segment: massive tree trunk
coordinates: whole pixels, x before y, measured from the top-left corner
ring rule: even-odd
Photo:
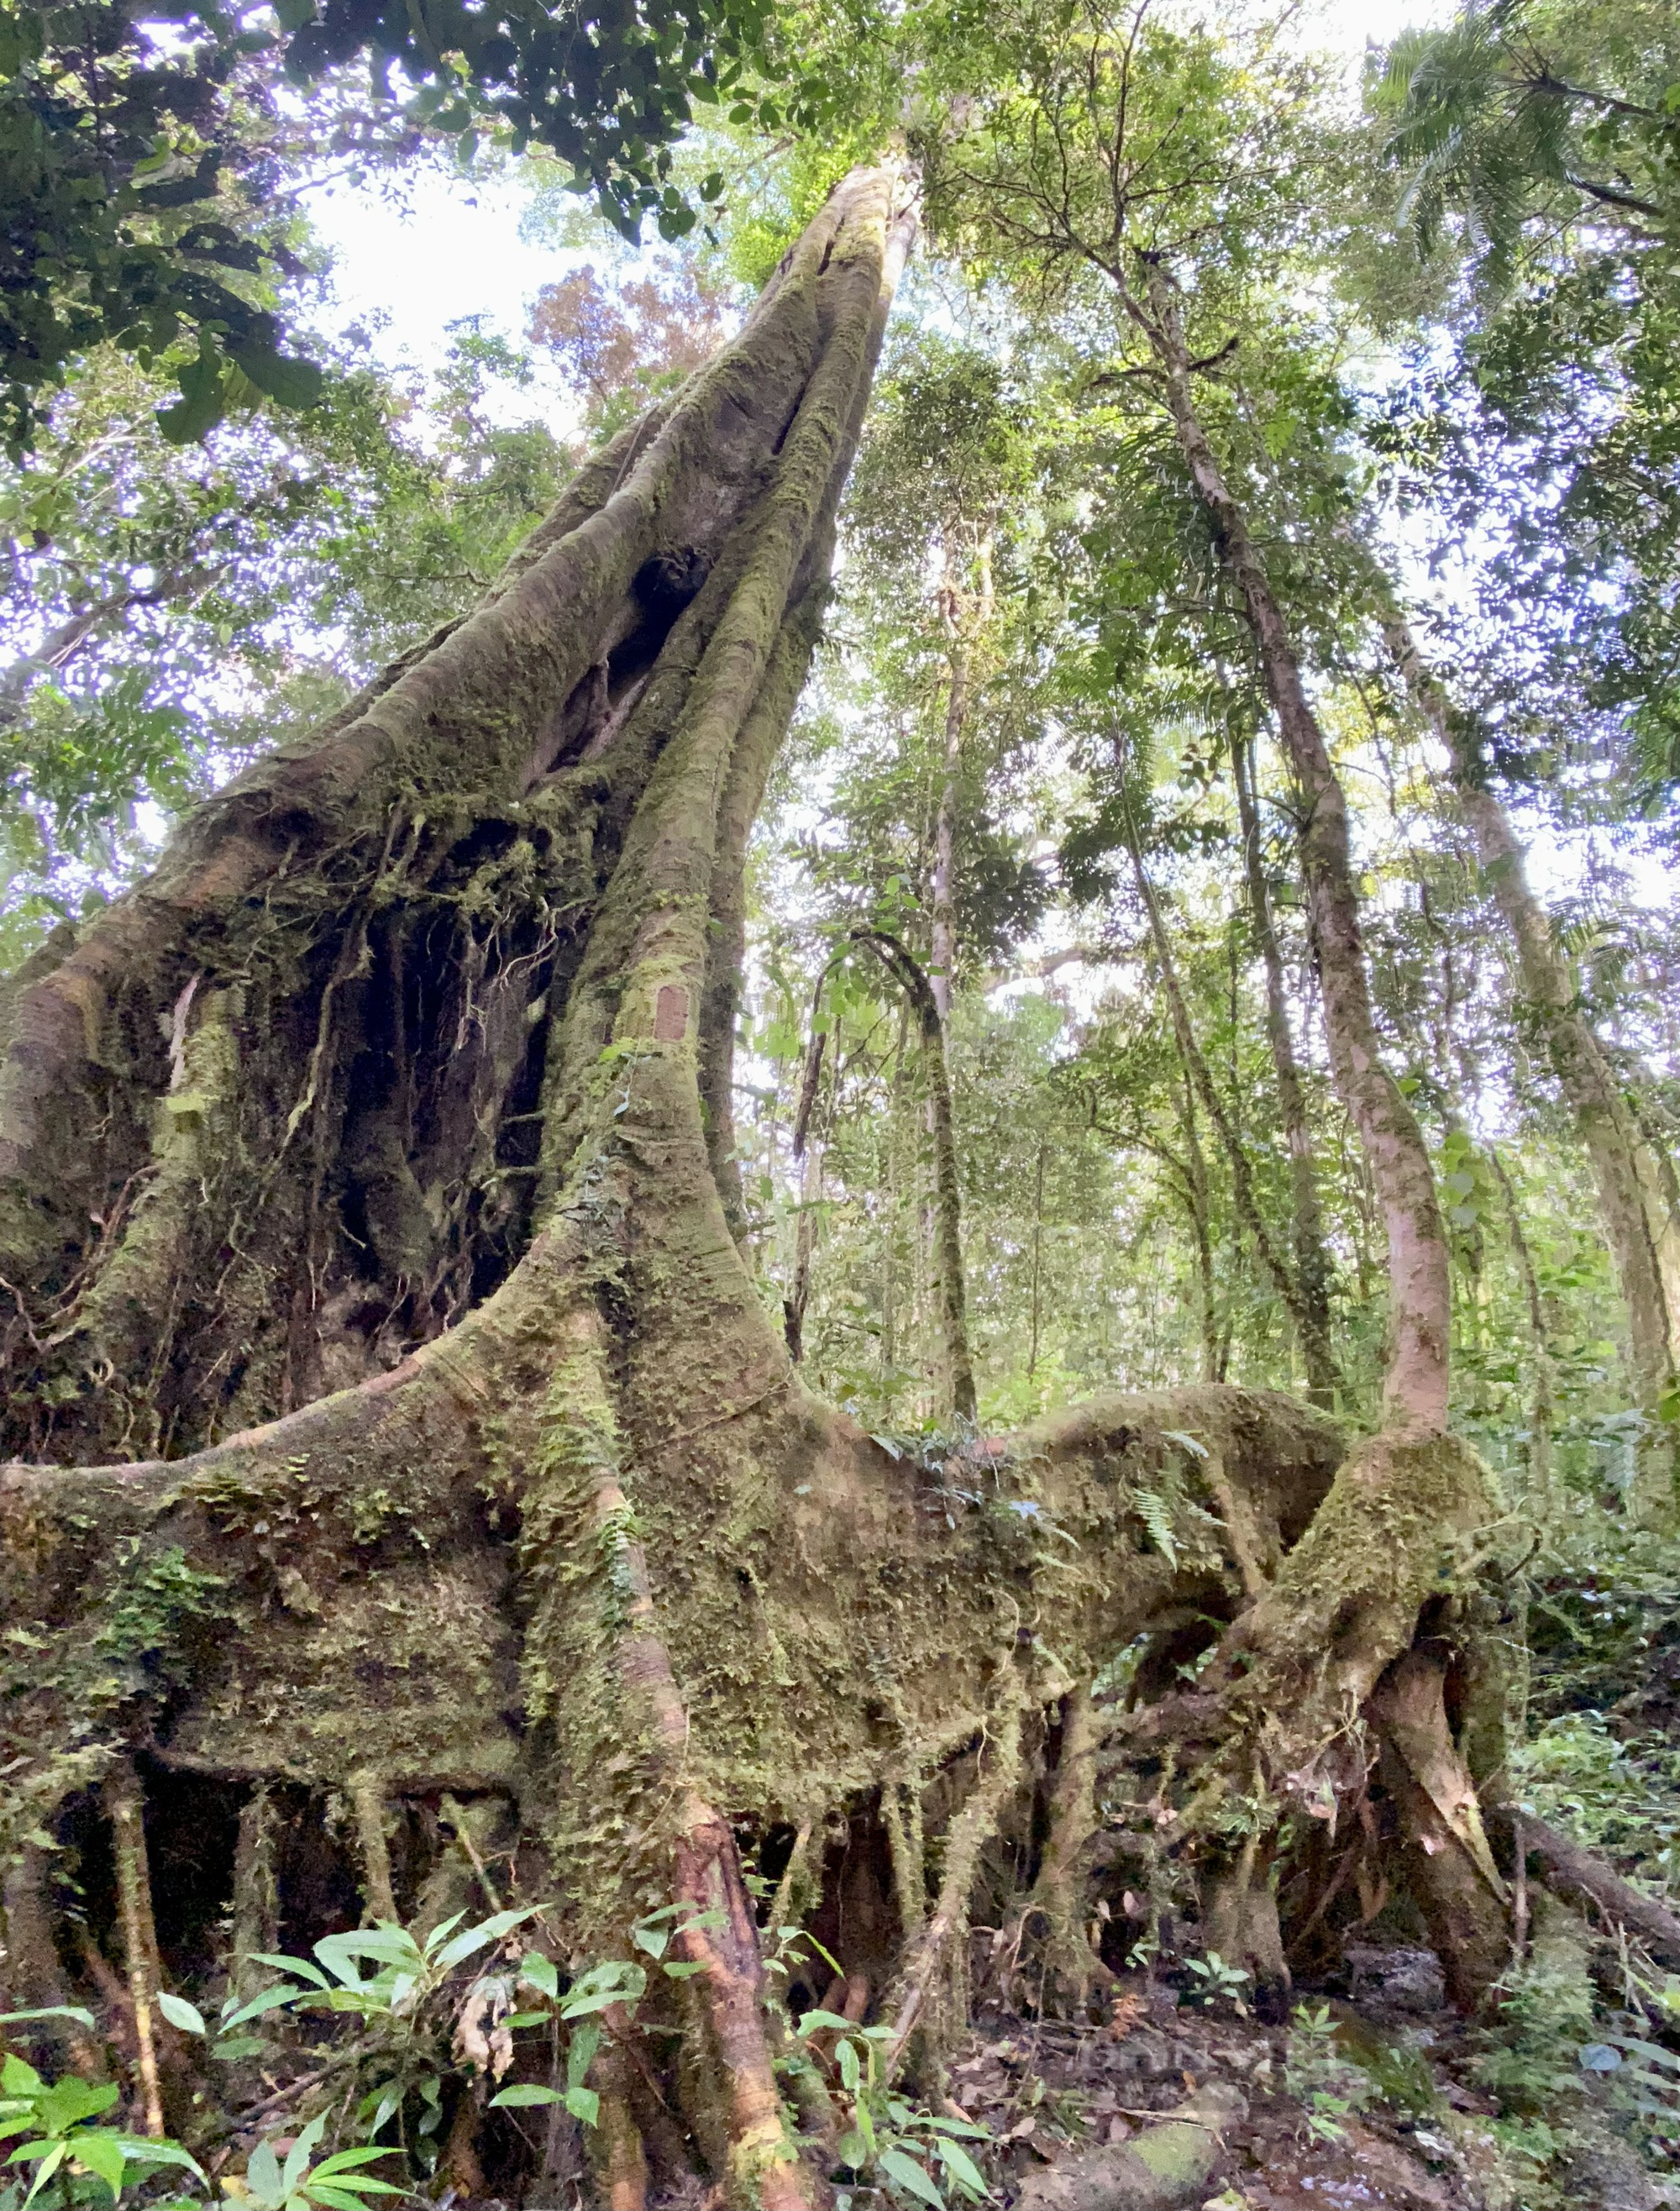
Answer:
[[[1492,896],[1512,936],[1522,996],[1544,1034],[1549,1055],[1592,1168],[1603,1223],[1628,1318],[1630,1362],[1635,1394],[1656,1438],[1671,1433],[1664,1412],[1680,1367],[1680,1230],[1655,1153],[1647,1142],[1600,1042],[1583,1010],[1546,911],[1528,884],[1524,846],[1489,781],[1475,718],[1455,706],[1423,659],[1409,626],[1390,603],[1384,607],[1384,638],[1410,694],[1446,751],[1451,784]],[[1671,1474],[1675,1465],[1671,1441],[1662,1448]]]
[[[834,514],[913,213],[901,179],[867,171],[842,184],[789,253],[737,341],[585,469],[478,610],[402,663],[312,739],[263,760],[190,821],[155,875],[77,936],[63,930],[13,983],[0,1080],[0,1221],[10,1463],[1,1475],[6,1993],[19,2002],[119,1999],[122,1958],[136,2027],[161,1990],[249,1984],[250,1960],[215,1960],[211,1931],[225,1914],[246,1949],[297,1948],[358,1908],[430,1922],[490,1893],[547,1906],[537,1939],[572,1969],[614,1953],[652,1904],[699,1905],[672,1945],[692,1978],[656,1984],[597,2058],[605,2195],[621,2207],[699,2166],[732,2205],[809,2202],[822,2143],[801,2144],[779,2099],[743,1845],[773,1875],[822,1832],[815,1931],[911,2025],[965,1937],[963,1880],[1016,1776],[976,1746],[1041,1741],[1040,1713],[1160,1622],[1235,1617],[1250,1554],[1277,1560],[1302,1536],[1340,1451],[1329,1424],[1285,1399],[1222,1389],[1093,1407],[931,1472],[899,1458],[803,1390],[733,1234],[729,1099],[747,833],[809,659],[828,572]],[[853,1910],[883,1789],[950,1782],[979,1760],[937,1894]],[[464,2096],[448,2128],[452,2169],[523,2186],[517,2135]],[[139,2081],[138,2116],[197,2125],[191,2065],[173,2048]],[[152,1921],[141,1834],[191,1880]],[[1197,1437],[1218,1481],[1180,1463]]]

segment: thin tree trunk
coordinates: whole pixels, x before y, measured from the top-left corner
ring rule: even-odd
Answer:
[[[1211,1224],[1211,1209],[1206,1163],[1196,1118],[1194,1091],[1187,1072],[1181,1069],[1182,1089],[1174,1095],[1186,1147],[1180,1188],[1191,1227],[1197,1265],[1203,1372],[1204,1381],[1213,1384],[1222,1378],[1221,1337]]]
[[[953,537],[955,525],[948,524],[940,599],[942,621],[946,633],[948,675],[940,792],[935,816],[931,898],[930,980],[942,1021],[948,1021],[958,950],[955,917],[957,819],[961,793],[964,743],[970,706],[974,631],[990,610],[992,594],[990,546],[983,538],[979,549],[980,586],[972,597],[962,587]]]
[[[1583,1013],[1546,911],[1527,882],[1524,848],[1504,808],[1490,787],[1474,718],[1454,706],[1422,657],[1410,627],[1391,605],[1384,609],[1384,639],[1405,684],[1447,753],[1449,778],[1492,895],[1512,936],[1523,994],[1544,1029],[1549,1053],[1592,1167],[1603,1221],[1628,1313],[1634,1384],[1641,1406],[1660,1434],[1665,1427],[1659,1408],[1680,1367],[1680,1227],[1664,1196],[1662,1172],[1598,1039]]]
[[[1333,1275],[1325,1238],[1317,1171],[1306,1101],[1290,1026],[1284,969],[1266,886],[1254,781],[1252,743],[1233,725],[1231,749],[1250,912],[1265,980],[1266,1027],[1289,1161],[1291,1196],[1291,1231],[1296,1285],[1307,1324],[1302,1341],[1310,1393],[1318,1402],[1331,1403],[1338,1378],[1331,1343],[1330,1294]],[[1315,1378],[1313,1344],[1327,1371]]]
[[[852,939],[869,947],[904,990],[920,1027],[923,1063],[927,1075],[935,1182],[933,1239],[938,1288],[940,1328],[949,1408],[959,1419],[973,1423],[977,1417],[977,1398],[967,1328],[966,1278],[961,1246],[961,1196],[944,1027],[930,978],[901,942],[884,931],[858,930]]]
[[[1307,1306],[1288,1263],[1277,1248],[1259,1203],[1248,1156],[1198,1040],[1159,904],[1128,818],[1125,836],[1135,881],[1145,909],[1181,1063],[1217,1134],[1229,1168],[1237,1211],[1253,1243],[1263,1272],[1285,1306],[1304,1355],[1311,1387],[1318,1402],[1331,1402],[1339,1380],[1327,1340]]]
[[[1543,1293],[1521,1220],[1516,1192],[1495,1145],[1486,1146],[1485,1154],[1505,1204],[1507,1230],[1523,1285],[1530,1330],[1532,1371],[1528,1457],[1528,1509],[1542,1530],[1548,1529],[1551,1516],[1551,1443],[1556,1401],[1554,1363]]]
[[[1450,1745],[1441,1669],[1399,1701],[1395,1676],[1413,1654],[1422,1608],[1436,1585],[1447,1530],[1479,1526],[1495,1511],[1484,1469],[1447,1431],[1452,1314],[1450,1251],[1422,1130],[1381,1057],[1361,930],[1345,797],[1304,685],[1290,631],[1239,502],[1228,482],[1195,407],[1191,363],[1174,286],[1159,258],[1144,258],[1145,307],[1126,290],[1125,306],[1151,342],[1180,450],[1210,524],[1222,566],[1238,590],[1303,808],[1301,855],[1333,1078],[1362,1141],[1386,1224],[1390,1306],[1383,1429],[1343,1463],[1331,1504],[1232,1639],[1251,1657],[1240,1693],[1252,1699],[1274,1786],[1301,1799],[1317,1788],[1331,1805],[1365,1784],[1365,1757],[1336,1747],[1353,1714],[1368,1708],[1404,1770],[1410,1737],[1434,1730]],[[1401,1803],[1414,1890],[1430,1924],[1451,1929],[1465,1952],[1454,1990],[1465,2001],[1485,1999],[1508,1947],[1506,1896],[1486,1875],[1473,1787],[1459,1766],[1453,1815],[1437,1833],[1427,1788]]]
[[[1301,850],[1309,913],[1323,990],[1326,1033],[1337,1087],[1360,1132],[1381,1202],[1389,1243],[1390,1351],[1385,1382],[1385,1409],[1390,1423],[1441,1432],[1446,1424],[1451,1312],[1448,1249],[1427,1149],[1418,1124],[1381,1057],[1362,939],[1344,794],[1305,689],[1289,630],[1253,542],[1246,516],[1228,485],[1195,409],[1189,355],[1171,282],[1159,260],[1146,265],[1148,312],[1126,297],[1160,360],[1166,400],[1192,482],[1212,524],[1222,561],[1240,591],[1287,754],[1305,803]]]

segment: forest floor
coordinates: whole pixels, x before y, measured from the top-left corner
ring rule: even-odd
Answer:
[[[1182,2002],[1176,1988],[1137,1976],[1122,1982],[1107,2022],[1077,2025],[983,2008],[953,2070],[954,2102],[1007,2146],[1003,2153],[1005,2201],[1014,2202],[1030,2180],[1095,2142],[1125,2142],[1196,2092],[1216,2084],[1240,2093],[1247,2113],[1228,2129],[1223,2159],[1194,2202],[1232,2211],[1326,2211],[1326,2207],[1393,2207],[1393,2211],[1489,2211],[1504,2201],[1489,2098],[1465,2081],[1474,2052],[1466,2024],[1446,2005],[1438,1961],[1426,1949],[1355,1947],[1344,1994],[1297,1989],[1295,2002],[1319,2021],[1317,2032]],[[1680,2204],[1680,2187],[1657,2196]]]

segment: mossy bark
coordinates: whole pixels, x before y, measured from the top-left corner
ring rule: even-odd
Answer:
[[[891,1778],[937,1775],[989,1726],[1010,1735],[1173,1607],[1235,1616],[1244,1575],[1184,1481],[1185,1552],[1156,1547],[1147,1507],[1191,1432],[1203,1436],[1268,1556],[1296,1540],[1328,1487],[1341,1444],[1331,1425],[1281,1397],[1224,1390],[1110,1402],[917,1473],[803,1390],[738,1246],[727,1110],[747,832],[816,637],[837,506],[912,212],[902,179],[877,170],[846,180],[796,244],[737,342],[583,472],[480,609],[396,669],[312,740],[260,763],[190,822],[154,878],[21,978],[0,1083],[0,1272],[32,1286],[5,1342],[12,1462],[0,1472],[0,1608],[7,1631],[0,1834],[20,1994],[76,1986],[50,1933],[68,1903],[39,1836],[69,1834],[109,1783],[129,1815],[191,1784],[229,1811],[227,1887],[240,1941],[306,1943],[296,1838],[311,1829],[367,1913],[419,1923],[511,1899],[549,1905],[552,1943],[579,1963],[612,1953],[650,1905],[688,1900],[705,1917],[678,1936],[693,2062],[664,2070],[676,2121],[643,2090],[651,2036],[603,2083],[603,2190],[628,2206],[689,2136],[731,2204],[800,2205],[815,2184],[779,2100],[737,1833],[843,1829]],[[1014,1766],[987,1764],[905,1983],[938,2001],[976,1863]],[[185,1971],[165,1948],[136,1937],[148,1995]],[[450,2151],[463,2173],[478,2154],[467,2109]],[[1028,1623],[1054,1606],[1054,1654]]]

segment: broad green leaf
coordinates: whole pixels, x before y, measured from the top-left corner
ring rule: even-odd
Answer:
[[[191,2172],[202,2181],[206,2178],[200,2164],[179,2143],[169,2140],[122,2135],[117,2138],[131,2164],[154,2164],[179,2167]]]
[[[105,2183],[114,2201],[121,2196],[126,2160],[119,2139],[100,2130],[88,2129],[73,2145],[75,2162]]]
[[[525,1984],[536,1989],[552,2001],[558,1999],[558,1970],[554,1960],[540,1953],[529,1952],[521,1962],[519,1978]]]
[[[57,2172],[68,2153],[68,2144],[61,2141],[49,2145],[31,2146],[45,2151],[33,2184],[24,2200],[26,2206],[32,2202]],[[23,2159],[25,2153],[21,2150],[14,2153],[9,2162],[18,2162]]]
[[[264,1991],[224,2018],[221,2023],[222,2031],[226,2032],[244,2023],[298,2000],[309,1993],[295,1986],[288,1988],[276,1987]]]
[[[887,2148],[881,2152],[877,2160],[878,2168],[890,2182],[934,2208],[934,2211],[944,2211],[944,2200],[942,2193],[925,2169],[906,2153],[895,2148]]]
[[[324,379],[319,365],[304,359],[282,354],[271,345],[247,342],[228,348],[233,359],[252,384],[284,409],[298,410],[314,406],[321,397]]]
[[[934,2138],[933,2146],[935,2154],[953,2182],[976,2200],[985,2200],[991,2193],[984,2177],[966,2152],[955,2141],[942,2133]]]
[[[575,2027],[570,2035],[567,2057],[567,2079],[569,2088],[578,2088],[583,2085],[600,2044],[603,2031],[598,2022],[591,2019]]]
[[[202,341],[200,353],[177,373],[182,397],[171,407],[157,410],[156,420],[161,433],[168,443],[181,445],[201,439],[221,420],[225,409],[224,379],[226,365],[215,348],[214,340],[207,336]]]
[[[565,2101],[567,2110],[584,2124],[592,2128],[598,2123],[599,2098],[596,2093],[584,2087],[573,2086],[566,2090]]]
[[[324,1990],[331,1985],[318,1966],[308,1960],[282,1954],[253,1954],[249,1962],[268,1966],[307,1981],[312,1985]]]
[[[489,2108],[520,2108],[554,2105],[565,2101],[561,2092],[544,2085],[531,2083],[516,2083],[500,2091],[490,2099]]]
[[[180,2031],[200,2036],[206,2034],[205,2022],[199,2010],[188,2001],[173,1993],[160,1991],[158,1998],[159,2008],[167,2020]]]
[[[535,1915],[541,1907],[535,1906],[512,1911],[505,1911],[470,1929],[464,1929],[445,1945],[432,1961],[435,1970],[447,1971],[488,1944],[499,1941]]]
[[[288,2196],[296,2190],[308,2169],[311,2156],[324,2133],[327,2115],[321,2113],[306,2125],[297,2135],[281,2169],[280,2182],[282,2197]]]

